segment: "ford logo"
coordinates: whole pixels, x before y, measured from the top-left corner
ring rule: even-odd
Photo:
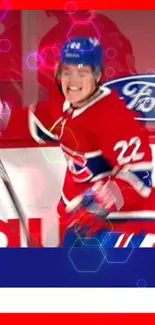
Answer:
[[[106,82],[105,85],[106,86],[110,88],[115,88],[118,92],[120,96],[120,98],[125,100],[128,109],[139,112],[141,117],[136,118],[147,123],[155,126],[155,75],[149,75],[139,75],[127,77],[122,78],[110,81],[111,82]]]

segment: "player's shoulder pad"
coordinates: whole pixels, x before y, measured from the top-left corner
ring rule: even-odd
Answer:
[[[103,95],[101,98],[101,100],[102,100],[107,104],[112,107],[113,107],[113,103],[114,103],[118,102],[116,103],[123,101],[120,98],[118,93],[116,89],[111,89],[106,86],[102,85],[104,86],[100,86],[101,91],[102,89]]]
[[[106,95],[103,99],[103,108],[104,114],[109,115],[115,119],[115,118],[120,120],[122,118],[126,118],[133,119],[134,115],[134,112],[129,110],[123,98],[120,98],[120,96],[117,90],[115,89],[113,89],[107,97]]]
[[[119,98],[119,95],[116,90],[111,89],[102,85],[104,86],[100,86],[102,93],[99,97],[96,98],[96,105],[94,106],[99,106],[100,110],[100,114],[103,115],[110,114],[114,115],[118,114],[118,110],[122,107],[122,104],[124,107],[125,103]]]

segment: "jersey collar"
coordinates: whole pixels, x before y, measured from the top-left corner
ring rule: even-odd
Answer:
[[[103,92],[94,99],[87,104],[82,107],[78,109],[75,109],[73,113],[72,118],[74,118],[78,116],[84,112],[85,110],[93,105],[101,99],[107,96],[111,93],[111,90],[107,87],[106,87],[103,85],[98,88]],[[70,102],[66,100],[65,101],[63,105],[63,113],[67,111],[70,107]]]

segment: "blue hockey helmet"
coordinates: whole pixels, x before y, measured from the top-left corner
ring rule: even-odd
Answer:
[[[93,67],[95,70],[103,67],[103,49],[101,45],[97,39],[96,38],[88,37],[77,37],[71,39],[67,42],[65,44],[62,49],[61,54],[61,63],[64,64],[68,64],[79,65],[80,67],[85,65]]]

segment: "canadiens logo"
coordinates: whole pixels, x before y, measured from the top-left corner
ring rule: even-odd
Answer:
[[[136,111],[140,113],[141,117],[136,118],[145,122],[150,124],[154,124],[155,127],[155,75],[135,75],[137,76],[132,76],[118,79],[110,81],[105,84],[108,87],[112,89],[113,88],[117,89],[121,99],[124,99],[127,105],[128,109]]]

